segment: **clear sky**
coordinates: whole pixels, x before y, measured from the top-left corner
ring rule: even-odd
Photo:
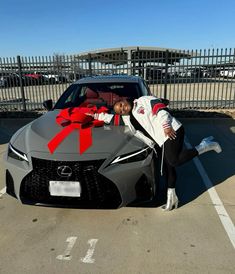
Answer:
[[[104,48],[131,46],[148,46],[191,50],[215,48],[235,48],[235,0],[229,0],[134,0],[46,0],[0,0],[0,57],[13,57],[17,55],[28,56],[47,56],[55,54],[75,54],[86,51]]]

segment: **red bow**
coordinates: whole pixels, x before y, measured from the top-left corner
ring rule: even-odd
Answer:
[[[92,127],[103,126],[104,122],[103,121],[95,120],[92,116],[85,114],[87,113],[91,114],[105,112],[109,111],[104,106],[98,109],[94,106],[92,107],[85,107],[67,108],[62,110],[56,117],[56,121],[59,125],[64,127],[58,134],[54,136],[52,140],[49,141],[48,146],[50,153],[53,153],[59,145],[73,130],[78,129],[79,131],[80,146],[79,147],[80,154],[87,150],[92,144]]]

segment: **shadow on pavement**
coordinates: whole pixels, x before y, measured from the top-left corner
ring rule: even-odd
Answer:
[[[19,118],[21,119],[13,118],[0,118],[0,145],[2,145],[8,143],[13,134],[19,129],[33,120],[35,118]]]
[[[219,119],[215,118],[209,119],[195,119],[193,123],[189,121],[185,122],[186,134],[192,145],[196,145],[203,138],[207,136],[213,135],[220,144],[222,148],[222,152],[218,154],[214,152],[209,152],[199,156],[198,158],[205,170],[213,186],[215,186],[223,183],[230,178],[235,175],[235,125],[235,120],[230,117],[225,119]],[[181,206],[194,200],[209,189],[207,187],[204,182],[192,160],[178,169],[179,176],[176,189],[181,202]]]
[[[235,120],[229,114],[214,112],[185,111],[182,112],[177,111],[175,116],[180,120],[181,120],[185,128],[186,134],[192,146],[198,144],[204,138],[211,135],[215,136],[215,140],[219,142],[223,151],[219,154],[212,151],[199,156],[198,158],[205,170],[213,186],[223,184],[228,179],[235,175]],[[176,187],[176,191],[180,202],[179,206],[182,206],[195,200],[209,189],[207,187],[204,183],[193,161],[191,161],[177,168],[177,173],[178,177]],[[152,201],[138,204],[138,207],[156,207],[162,205],[166,202],[166,195],[167,187],[163,176],[160,180],[157,197]]]
[[[11,137],[12,136],[8,134],[1,129],[0,130],[0,145],[8,143]]]

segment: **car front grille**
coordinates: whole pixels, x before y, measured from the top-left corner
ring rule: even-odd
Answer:
[[[98,170],[104,160],[90,161],[83,161],[79,162],[73,161],[57,161],[32,158],[33,167],[33,171],[28,174],[23,180],[21,185],[20,194],[22,202],[38,203],[56,205],[77,207],[86,208],[117,208],[121,203],[121,199],[120,194],[117,188],[110,180],[98,173]],[[81,197],[65,197],[51,196],[49,190],[49,180],[58,181],[79,181],[81,185],[82,191]],[[68,166],[72,171],[72,175],[68,177],[60,176],[57,171],[59,166]]]

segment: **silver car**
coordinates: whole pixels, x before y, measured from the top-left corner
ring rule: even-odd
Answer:
[[[66,137],[52,154],[48,149],[48,143],[57,133],[61,131],[61,127],[56,122],[56,117],[62,109],[80,106],[85,102],[98,107],[104,106],[112,112],[112,106],[118,100],[125,98],[137,98],[143,95],[149,95],[150,91],[142,78],[134,76],[98,76],[81,79],[71,85],[62,95],[53,107],[51,99],[43,103],[48,112],[17,131],[10,140],[7,152],[4,156],[6,171],[6,185],[7,193],[27,204],[85,208],[118,208],[138,201],[149,201],[155,196],[156,188],[156,173],[155,168],[157,160],[153,151],[141,141],[132,135],[125,125],[116,126],[112,123],[99,127],[92,128],[92,144],[82,155],[78,151],[78,133],[76,129]]]

